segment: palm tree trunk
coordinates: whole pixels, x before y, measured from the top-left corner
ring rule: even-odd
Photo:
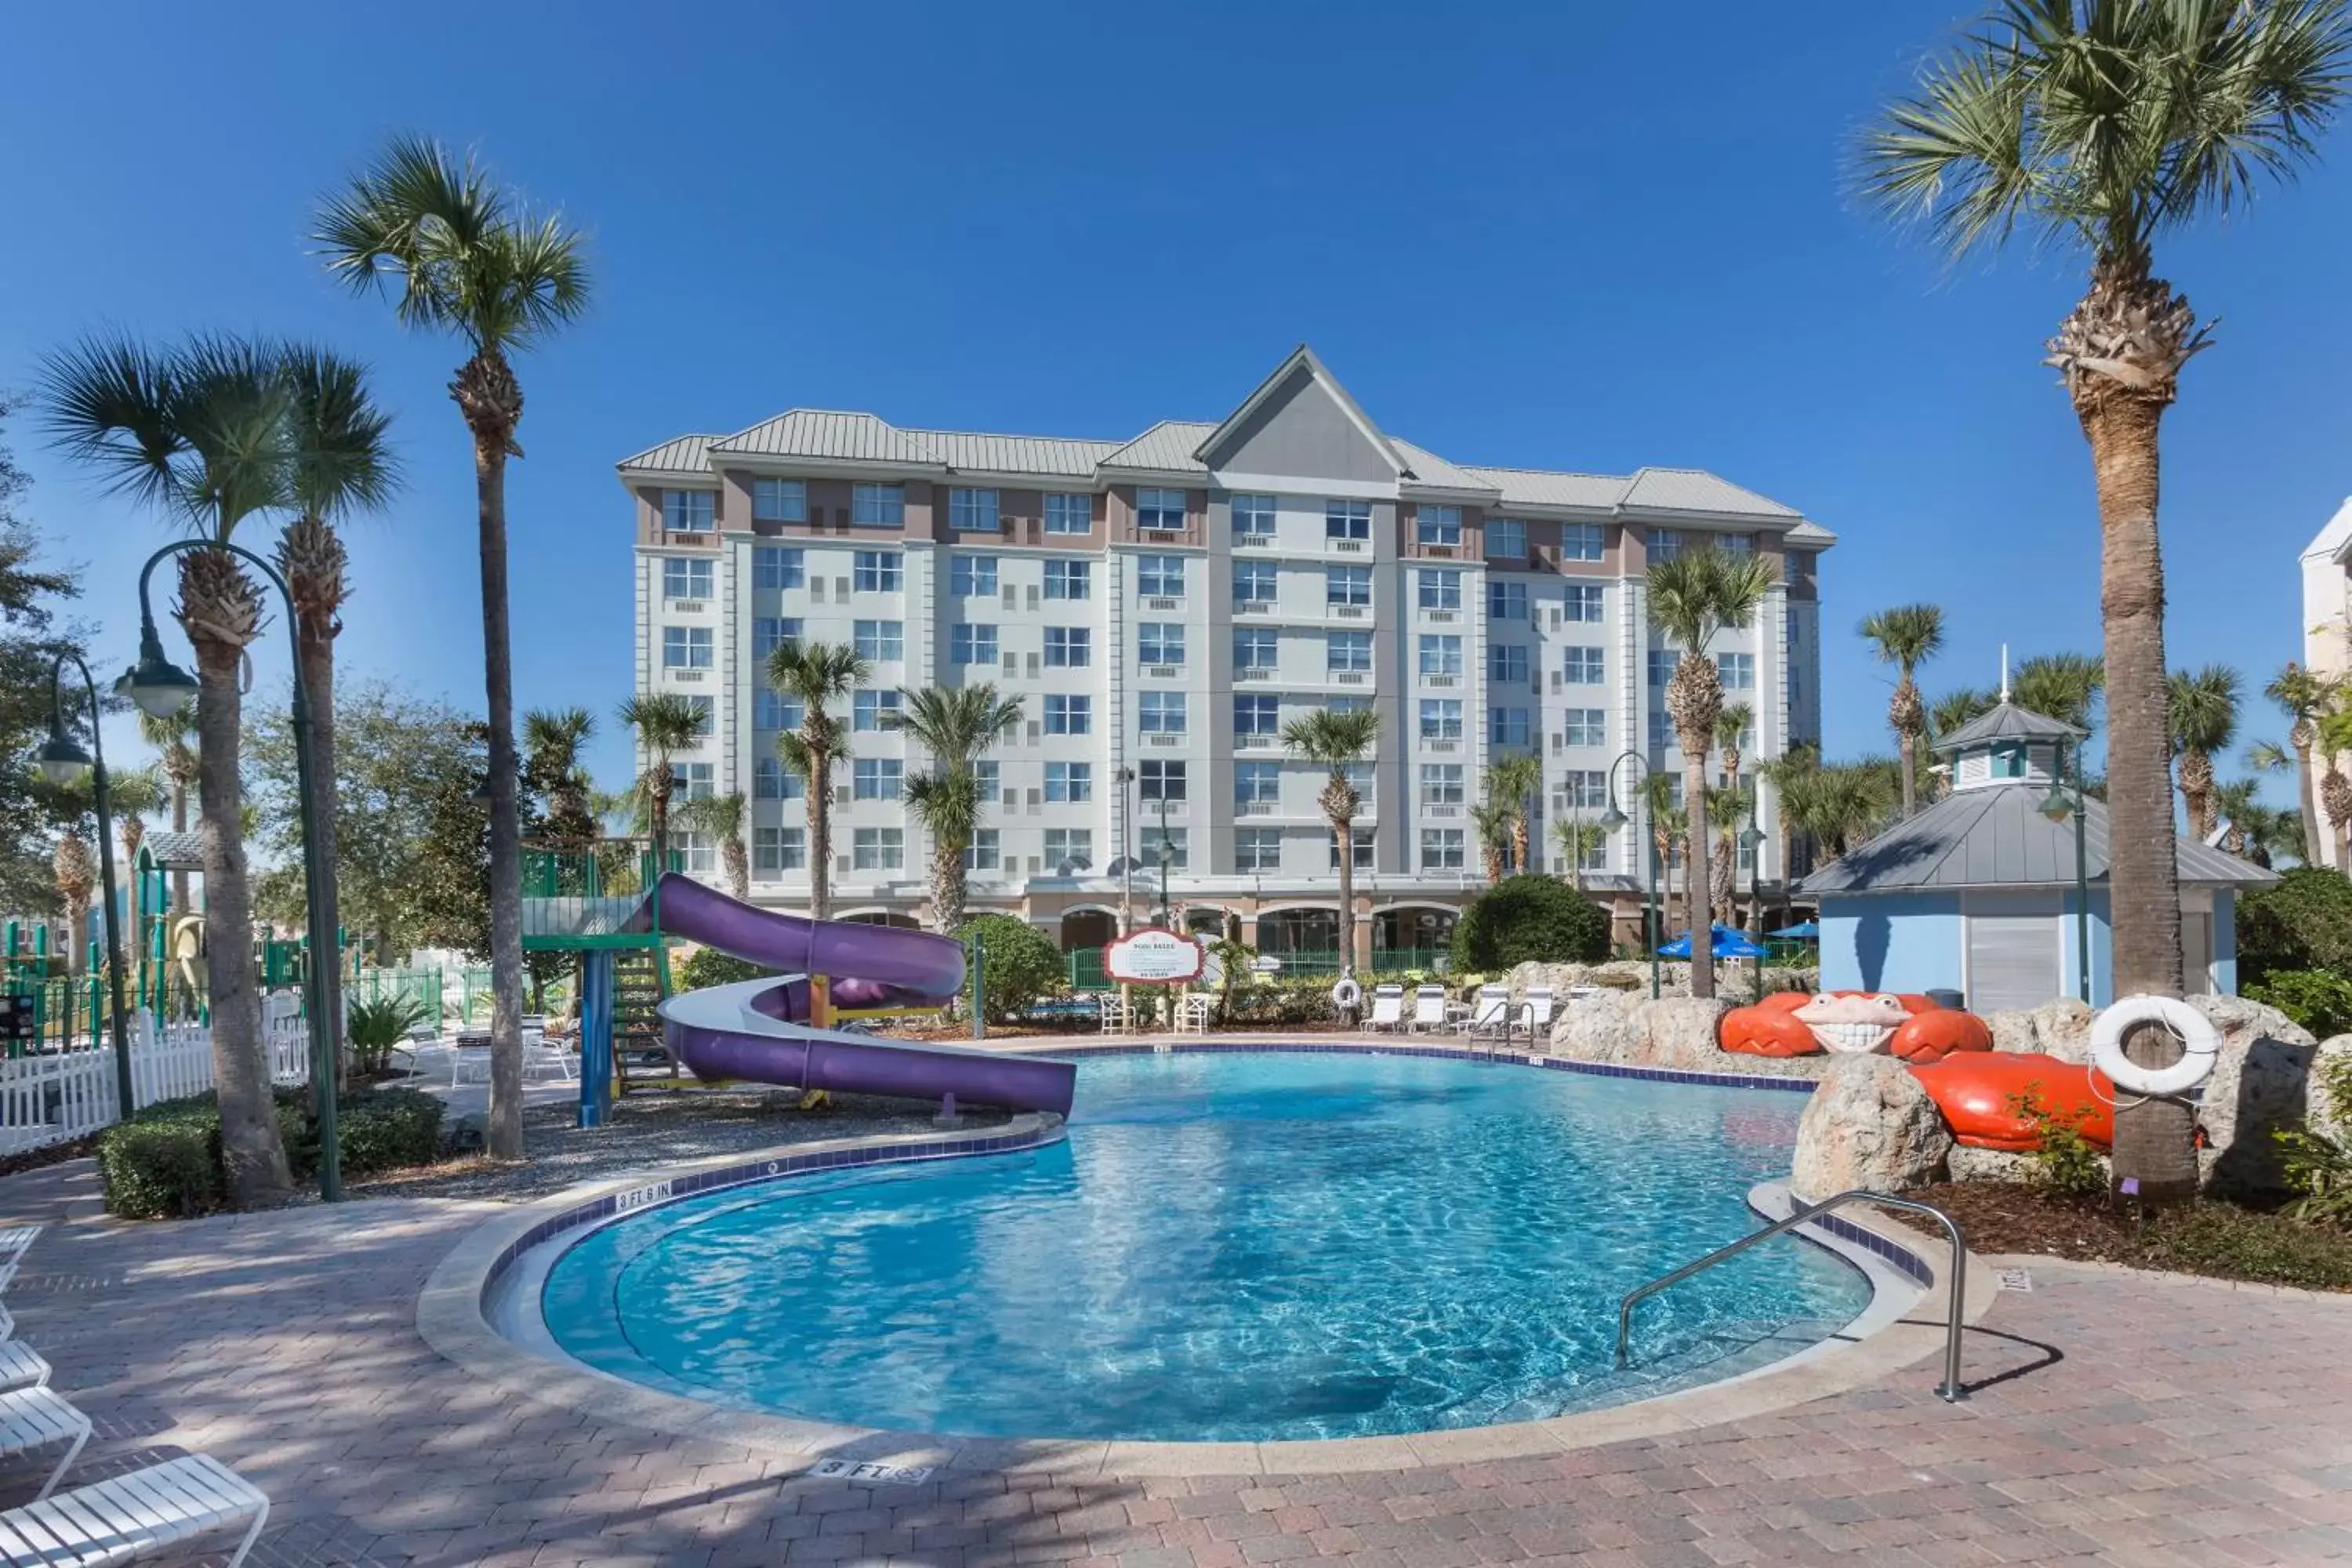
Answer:
[[[331,613],[322,618],[298,605],[297,647],[309,706],[310,735],[311,824],[320,867],[318,917],[329,951],[310,955],[318,973],[320,1016],[311,1026],[327,1028],[335,1046],[336,1092],[341,1093],[345,1083],[342,980],[339,941],[340,922],[335,765],[334,641],[339,626]]]
[[[172,784],[171,809],[173,833],[182,835],[188,831],[188,793],[184,782],[175,779]],[[190,912],[190,884],[187,871],[182,870],[172,873],[170,912],[184,914]],[[2307,765],[2305,769],[2305,795],[2307,816],[2310,794]]]
[[[1898,752],[1900,763],[1901,811],[1906,819],[1916,812],[1916,737],[1907,731],[1898,731]]]
[[[1522,809],[1514,816],[1512,826],[1512,845],[1515,870],[1524,874],[1531,869],[1529,862],[1529,828],[1526,812]]]
[[[1689,736],[1683,739],[1685,749],[1685,784],[1688,845],[1685,902],[1686,911],[1691,913],[1711,888],[1706,783],[1704,744],[1693,749]],[[1692,915],[1691,994],[1696,998],[1713,998],[1715,991],[1711,933],[1693,911]]]
[[[1339,929],[1340,970],[1342,977],[1352,977],[1356,972],[1358,936],[1353,882],[1353,818],[1333,817],[1331,824],[1339,851],[1338,879],[1339,910]],[[1343,1010],[1344,1020],[1351,1025],[1355,1020],[1355,1008]]]
[[[748,901],[750,898],[750,873],[749,858],[740,836],[730,835],[720,844],[720,855],[730,895],[739,900]]]
[[[935,919],[941,934],[952,935],[959,931],[964,921],[965,896],[962,882],[962,850],[943,841],[934,843],[931,859],[931,900]]]
[[[520,926],[520,802],[513,718],[510,626],[504,474],[523,399],[509,365],[496,353],[481,353],[462,366],[452,389],[473,435],[477,480],[489,778],[491,795],[488,852],[492,984],[491,1076],[487,1129],[488,1153],[496,1160],[520,1160],[523,1156],[520,1021],[523,970]]]
[[[2299,721],[2291,728],[2289,738],[2297,760],[2297,780],[2304,847],[2303,858],[2306,866],[2321,865],[2321,847],[2323,843],[2319,825],[2313,765],[2313,735],[2307,724]]]
[[[2158,529],[2159,404],[2097,377],[2078,397],[2078,411],[2093,452],[2101,519],[2104,648],[2109,721],[2107,744],[2113,994],[2181,995],[2183,963],[2163,631],[2164,584]],[[2136,1181],[2141,1204],[2164,1206],[2193,1197],[2198,1173],[2191,1108],[2178,1100],[2146,1100],[2117,1107],[2113,1151],[2116,1178]],[[2146,1026],[2126,1041],[2126,1056],[2146,1065],[2161,1065],[2178,1052],[2165,1030]],[[2095,309],[2108,280],[2099,279],[2081,310]]]
[[[807,782],[806,808],[809,831],[810,912],[811,919],[822,921],[829,917],[832,866],[829,771],[830,759],[827,752],[813,747],[809,749],[810,776]]]
[[[223,1168],[232,1203],[247,1209],[275,1206],[291,1196],[292,1178],[277,1122],[260,1006],[242,823],[238,751],[241,739],[241,644],[206,632],[195,616],[183,612],[198,663],[199,771],[206,914],[206,963],[215,1079],[220,1113]],[[218,589],[222,576],[243,577],[229,557],[196,551],[182,557],[183,605],[206,605],[206,585]],[[213,564],[195,568],[198,556],[212,556]]]

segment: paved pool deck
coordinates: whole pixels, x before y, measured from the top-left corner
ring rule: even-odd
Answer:
[[[2352,1299],[2031,1260],[2032,1290],[2002,1293],[1967,1340],[1971,1399],[1955,1407],[1935,1398],[1932,1362],[1866,1387],[1760,1417],[1532,1458],[1349,1474],[1105,1479],[1098,1474],[954,1470],[919,1487],[869,1487],[805,1478],[799,1461],[515,1398],[436,1355],[414,1329],[417,1290],[458,1239],[506,1205],[394,1199],[165,1225],[130,1226],[101,1217],[85,1162],[0,1180],[0,1223],[47,1222],[7,1297],[22,1335],[55,1363],[57,1385],[96,1418],[99,1436],[75,1472],[81,1480],[184,1449],[214,1452],[266,1488],[276,1504],[256,1565],[740,1565],[812,1563],[1223,1568],[1326,1559],[1366,1568],[1466,1568],[1518,1562],[1630,1568],[1782,1563],[1888,1565],[2077,1563],[2139,1567],[2352,1562]],[[0,1503],[24,1500],[38,1471],[19,1466],[0,1478]]]

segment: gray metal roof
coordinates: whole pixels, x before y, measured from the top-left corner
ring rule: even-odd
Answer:
[[[1193,454],[1221,426],[1213,423],[1164,420],[1102,459],[1103,466],[1164,471],[1207,474],[1206,465]]]
[[[1062,477],[1091,479],[1097,466],[1122,447],[1120,442],[908,429],[900,433],[928,448],[951,468],[963,471]]]
[[[2083,732],[2063,722],[2004,701],[1931,743],[1933,751],[1939,753],[1999,741],[2070,741],[2080,737]]]
[[[1809,896],[2005,888],[2063,888],[2075,882],[2075,838],[2073,822],[2053,823],[2039,809],[2046,793],[2040,785],[2019,784],[1960,791],[1934,803],[1803,879],[1799,891]],[[2277,881],[2275,874],[2183,836],[2176,841],[2180,878],[2186,883],[2263,887]],[[2086,802],[2084,839],[2089,880],[2101,883],[2107,876],[2108,818],[2105,804],[2094,798]]]
[[[152,851],[156,863],[166,869],[203,870],[204,862],[204,838],[200,832],[175,832],[165,830],[151,830],[142,837],[142,847]]]
[[[1622,503],[1628,510],[1707,513],[1778,518],[1794,522],[1802,517],[1798,511],[1705,471],[1696,469],[1644,468],[1636,472]]]
[[[1503,505],[1613,510],[1622,500],[1631,482],[1627,478],[1582,473],[1549,471],[1473,465],[1464,470],[1480,481],[1501,491]]]
[[[920,441],[869,414],[802,409],[793,409],[713,443],[711,453],[810,458],[917,466],[938,466],[942,460]]]
[[[676,438],[622,460],[619,466],[624,471],[632,470],[687,474],[704,479],[713,478],[709,465],[708,457],[710,447],[721,437],[705,435],[691,435]]]
[[[1838,534],[1807,520],[1799,522],[1789,530],[1783,537],[1785,542],[1826,547],[1837,543]]]
[[[1501,488],[1489,480],[1416,445],[1391,437],[1390,443],[1406,461],[1415,481],[1423,485],[1451,489],[1496,493]]]

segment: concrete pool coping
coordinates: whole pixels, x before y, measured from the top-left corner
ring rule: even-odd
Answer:
[[[416,1331],[436,1352],[510,1394],[669,1434],[741,1445],[791,1458],[1096,1477],[1317,1473],[1429,1467],[1545,1455],[1757,1417],[1876,1383],[1941,1352],[1947,1269],[1933,1258],[1945,1248],[1859,1207],[1794,1233],[1858,1268],[1873,1285],[1871,1302],[1845,1329],[1756,1370],[1643,1399],[1537,1421],[1382,1436],[1247,1442],[1154,1442],[1037,1438],[971,1438],[823,1423],[720,1405],[623,1379],[565,1356],[529,1311],[520,1342],[494,1324],[498,1293],[520,1294],[573,1240],[605,1223],[693,1196],[823,1172],[1045,1148],[1066,1136],[1060,1118],[1032,1113],[985,1130],[874,1136],[736,1153],[583,1184],[491,1220],[470,1234],[438,1264],[417,1299]],[[1965,1323],[1977,1322],[1990,1309],[1997,1281],[1990,1268],[1970,1254],[1964,1259]],[[1409,1053],[1539,1067],[1523,1055],[1419,1047]],[[1608,1074],[1765,1087],[1745,1077],[1617,1069]],[[1787,1213],[1785,1189],[1769,1183],[1750,1193],[1750,1205],[1771,1218]],[[1073,1056],[1176,1048],[1123,1042]],[[1254,1048],[1281,1051],[1286,1043],[1269,1039]],[[1311,1048],[1345,1049],[1354,1042],[1336,1041]]]

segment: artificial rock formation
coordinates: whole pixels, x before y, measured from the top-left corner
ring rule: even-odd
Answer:
[[[1824,1058],[1820,1088],[1810,1099],[1800,1127],[1790,1187],[1801,1197],[1819,1199],[1853,1188],[1896,1192],[1937,1179],[1954,1145],[1951,1133],[1924,1086],[1909,1068],[1888,1056],[1846,1055]]]

